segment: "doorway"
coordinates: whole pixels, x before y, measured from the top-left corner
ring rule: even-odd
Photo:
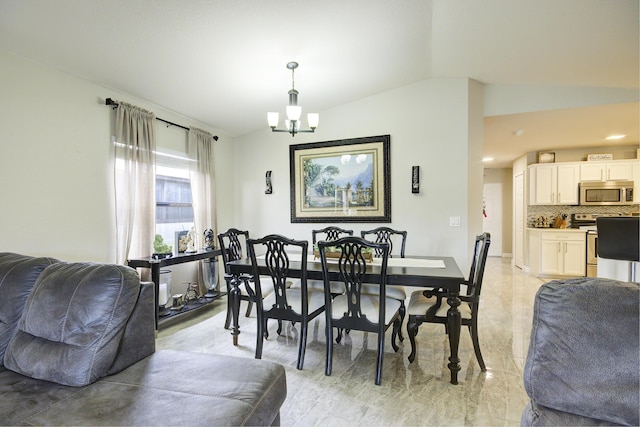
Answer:
[[[483,231],[491,233],[491,244],[489,248],[488,256],[494,256],[501,257],[503,252],[502,241],[503,232],[502,229],[503,225],[502,220],[502,183],[485,183],[483,186]]]

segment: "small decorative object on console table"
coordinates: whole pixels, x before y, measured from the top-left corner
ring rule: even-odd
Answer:
[[[160,234],[156,234],[154,239],[153,246],[154,251],[153,254],[153,259],[163,259],[172,256],[172,248],[164,242],[163,238]]]
[[[190,254],[191,253],[195,253],[196,251],[195,247],[196,243],[195,227],[192,227],[187,234],[187,248],[184,253]]]
[[[204,249],[207,250],[211,250],[215,248],[215,235],[213,230],[209,228],[210,229],[206,229],[203,233],[204,239]]]

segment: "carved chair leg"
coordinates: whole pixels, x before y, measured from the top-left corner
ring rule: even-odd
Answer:
[[[280,319],[278,319],[278,323],[277,334],[280,335],[281,335],[282,329],[282,320]]]
[[[336,343],[340,343],[343,335],[343,329],[341,328],[337,328],[338,332],[336,339]]]
[[[396,353],[397,351],[398,353],[399,348],[396,342],[396,336],[398,336],[398,334],[401,328],[401,321],[398,317],[398,319],[394,320],[392,332],[392,347]]]
[[[401,300],[401,306],[399,311],[400,313],[400,325],[402,325],[404,321],[406,312],[406,309],[404,300]],[[401,342],[404,341],[404,337],[402,333],[402,329],[401,326],[398,330],[398,337]]]
[[[248,303],[245,315],[245,317],[250,317],[251,311],[252,311],[253,303],[250,299],[248,302]]]
[[[407,332],[411,345],[411,352],[408,358],[409,362],[411,363],[414,361],[416,353],[416,346],[415,337],[418,330],[419,324],[415,316],[410,315],[408,319],[407,326]]]

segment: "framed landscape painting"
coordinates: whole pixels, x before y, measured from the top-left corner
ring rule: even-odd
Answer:
[[[390,169],[390,135],[292,145],[290,147],[291,212],[291,223],[308,222],[378,222],[387,223],[391,222]]]

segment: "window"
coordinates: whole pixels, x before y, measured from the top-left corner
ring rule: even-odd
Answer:
[[[193,223],[193,214],[191,188],[189,179],[181,178],[173,176],[160,175],[156,174],[156,224],[179,223]]]
[[[191,187],[189,175],[189,160],[185,157],[170,154],[157,150],[156,155],[156,233],[161,235],[165,243],[171,246],[174,254],[178,253],[177,232],[188,232],[194,225]]]

